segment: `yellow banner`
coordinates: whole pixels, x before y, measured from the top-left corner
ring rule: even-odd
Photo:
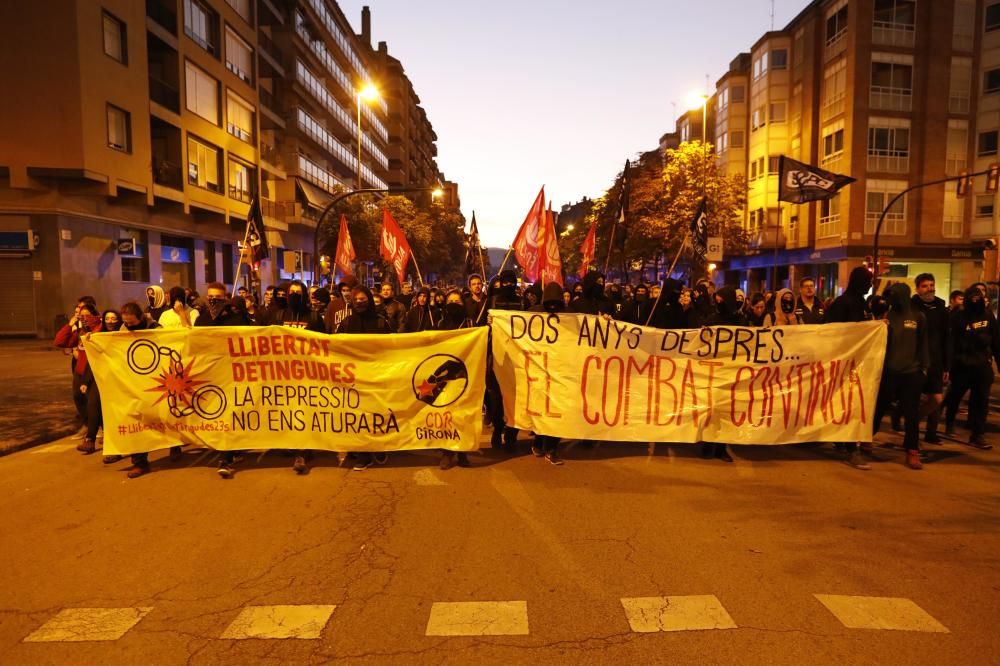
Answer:
[[[185,443],[223,450],[250,449],[320,449],[336,451],[385,451],[435,448],[462,451],[477,450],[482,429],[481,412],[485,381],[487,329],[483,328],[401,335],[327,335],[275,326],[203,328],[93,334],[84,344],[102,396],[105,454],[141,453]]]
[[[887,329],[884,322],[795,326],[780,328],[709,327],[698,330],[662,330],[575,314],[495,312],[491,315],[493,366],[502,389],[507,425],[545,435],[567,438],[612,441],[766,444],[821,442],[871,442],[872,422],[886,347]]]

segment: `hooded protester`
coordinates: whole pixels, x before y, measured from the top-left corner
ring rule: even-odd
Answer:
[[[516,446],[518,430],[506,426],[501,390],[497,379],[492,369],[492,362],[487,363],[486,391],[487,410],[493,429],[491,440],[491,446],[496,449],[505,446],[511,453]],[[499,285],[490,298],[489,310],[514,311],[519,311],[523,309],[521,300],[517,294],[517,280],[515,271],[507,269],[499,274]]]
[[[858,266],[851,271],[846,289],[825,311],[824,323],[843,323],[860,322],[870,318],[870,314],[867,307],[865,296],[872,288],[872,274],[868,269],[862,266]],[[864,461],[856,443],[837,443],[836,447],[847,454],[846,462],[851,466],[860,470],[869,470],[870,466]],[[866,446],[865,451],[870,453],[870,446]]]
[[[595,270],[591,270],[583,277],[582,286],[583,293],[580,299],[573,302],[572,311],[583,314],[596,315],[613,315],[615,310],[614,305],[605,296],[605,278],[603,274]]]
[[[201,307],[200,314],[195,323],[195,327],[216,326],[246,326],[251,325],[250,319],[245,307],[241,309],[236,305],[241,301],[245,303],[245,299],[237,298],[230,300],[224,285],[218,282],[213,282],[208,285],[206,292],[206,297]]]
[[[473,320],[468,316],[467,301],[463,303],[462,294],[456,289],[452,289],[446,296],[446,302],[442,317],[437,321],[435,326],[436,330],[454,330],[473,327]]]
[[[331,295],[329,290],[323,287],[314,290],[310,295],[310,302],[312,309],[319,314],[321,318],[325,317],[326,311],[331,301]]]
[[[437,321],[443,317],[445,305],[445,291],[436,288],[431,290],[431,314],[434,321]]]
[[[434,329],[434,323],[437,319],[432,318],[430,304],[430,289],[423,285],[417,292],[412,301],[412,306],[407,313],[403,323],[403,327],[400,332],[407,333],[413,333]]]
[[[903,283],[896,283],[886,291],[886,301],[889,306],[887,321],[889,330],[882,377],[876,405],[873,433],[877,433],[885,414],[890,411],[893,402],[897,401],[904,418],[905,428],[904,444],[906,451],[906,465],[912,469],[922,469],[919,453],[919,410],[920,392],[925,380],[929,362],[926,317],[912,307],[910,287]]]
[[[392,331],[397,332],[402,330],[406,313],[406,307],[396,299],[394,286],[388,282],[383,282],[380,287],[381,303],[378,308],[383,317],[385,317],[389,324]]]
[[[351,295],[352,291],[358,284],[357,279],[353,276],[347,276],[337,285],[336,292],[332,295],[324,317],[325,329],[327,333],[335,333],[341,322],[351,314]]]
[[[764,318],[764,326],[769,328],[777,326],[783,326],[800,325],[804,323],[800,317],[796,314],[796,299],[791,289],[785,288],[778,291],[776,295],[776,308],[775,312],[767,313]]]
[[[276,286],[270,303],[259,316],[260,323],[264,326],[273,325],[281,325],[285,310],[288,306],[287,291],[287,284],[282,284]]]
[[[287,289],[286,306],[283,310],[275,312],[269,323],[273,325],[280,325],[292,328],[309,330],[315,332],[325,332],[325,327],[321,316],[313,310],[308,298],[308,292],[304,282],[295,279],[289,285]]]
[[[544,289],[541,302],[529,310],[533,312],[545,313],[558,318],[559,314],[565,312],[562,289],[556,282],[549,282]],[[559,455],[558,450],[559,438],[536,432],[534,442],[531,447],[532,453],[537,457],[543,457],[552,465],[562,465],[563,461]]]
[[[158,321],[161,327],[165,329],[191,328],[197,320],[200,312],[187,304],[185,290],[181,287],[172,287],[168,294],[168,308],[160,316]]]
[[[572,291],[572,295],[571,302],[574,302],[583,297],[584,293],[584,288],[582,282],[578,282],[573,285]]]
[[[917,290],[911,301],[914,308],[923,313],[927,321],[927,331],[929,362],[927,377],[921,392],[927,399],[921,410],[927,419],[925,437],[924,441],[933,444],[941,443],[937,433],[939,422],[940,408],[943,403],[944,385],[948,382],[951,365],[951,330],[949,313],[947,305],[942,299],[936,296],[934,276],[928,272],[917,276],[915,283]]]
[[[613,283],[607,286],[606,292],[606,296],[611,308],[611,314],[617,319],[621,319],[625,302],[621,285]]]
[[[536,306],[541,304],[542,294],[542,284],[537,282],[526,287],[523,292],[523,308],[526,310],[530,310]]]
[[[148,305],[145,309],[145,314],[154,322],[158,322],[161,315],[167,308],[165,304],[165,293],[161,286],[153,284],[146,289],[146,294]]]
[[[982,291],[975,285],[965,291],[963,307],[951,317],[952,364],[950,376],[951,383],[945,400],[946,422],[946,435],[954,434],[954,424],[959,405],[966,392],[970,392],[968,408],[968,422],[971,433],[968,445],[984,450],[993,448],[985,439],[985,427],[988,413],[990,390],[995,378],[991,362],[1000,368],[1000,328],[996,319],[987,308],[986,298]]]
[[[662,329],[679,329],[688,328],[688,312],[680,302],[684,287],[683,283],[670,277],[664,281],[658,302],[654,301],[651,311],[653,315],[649,325]],[[645,325],[650,316],[647,314],[640,325]]]
[[[753,293],[749,300],[749,309],[747,313],[747,317],[750,325],[756,327],[764,327],[765,318],[769,315],[766,312],[766,303],[763,293]]]
[[[625,301],[620,318],[624,321],[635,324],[644,326],[653,308],[653,304],[649,296],[649,286],[643,283],[636,286],[631,299]]]
[[[687,323],[690,328],[699,328],[712,325],[718,317],[718,309],[708,282],[703,280],[697,283],[693,291],[693,301],[687,312],[688,319]],[[733,302],[735,305],[735,290],[733,290]]]

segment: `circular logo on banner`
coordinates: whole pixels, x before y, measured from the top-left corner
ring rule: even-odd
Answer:
[[[436,408],[442,408],[450,405],[457,401],[466,391],[468,387],[468,371],[463,361],[454,356],[443,354],[437,354],[427,358],[418,365],[413,375],[412,385],[416,399]]]

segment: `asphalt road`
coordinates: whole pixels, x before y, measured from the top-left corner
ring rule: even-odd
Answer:
[[[72,380],[69,357],[47,340],[19,339],[0,340],[0,378],[0,406],[0,455],[57,439],[78,430],[82,423],[77,417],[72,400]]]
[[[59,664],[374,663],[990,664],[1000,662],[1000,496],[1000,451],[980,452],[952,443],[935,450],[936,460],[919,473],[904,468],[898,450],[882,453],[889,460],[864,473],[840,463],[830,447],[753,447],[737,449],[735,465],[698,459],[689,446],[602,445],[568,450],[563,468],[525,454],[512,458],[487,452],[471,456],[476,468],[439,471],[431,454],[394,454],[387,466],[354,473],[323,454],[307,476],[293,475],[288,458],[276,452],[250,454],[232,481],[215,477],[213,453],[191,450],[175,465],[154,454],[152,475],[126,481],[123,464],[103,466],[98,456],[82,457],[65,440],[0,458],[0,553],[0,664]],[[935,631],[848,628],[814,595],[902,598],[918,606],[918,627]],[[318,605],[321,618],[307,628],[316,638],[238,638],[245,608],[272,605]],[[683,622],[686,596],[713,595],[726,617],[710,619],[707,630],[635,632],[624,610],[631,598],[670,597],[670,613],[652,615],[653,629]],[[522,602],[503,607],[524,616],[512,622],[477,607],[480,617],[448,620],[442,602]],[[109,612],[138,614],[113,640],[85,640]],[[123,608],[137,611],[82,611],[84,622],[53,632],[51,622],[77,609]],[[279,634],[295,622],[277,619]]]

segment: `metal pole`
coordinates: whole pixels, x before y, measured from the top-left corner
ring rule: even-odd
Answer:
[[[687,233],[685,237],[664,278],[660,283],[660,291],[645,324],[648,327],[652,319],[658,306],[666,279],[669,279],[675,266],[687,244],[689,239],[690,233]]]

